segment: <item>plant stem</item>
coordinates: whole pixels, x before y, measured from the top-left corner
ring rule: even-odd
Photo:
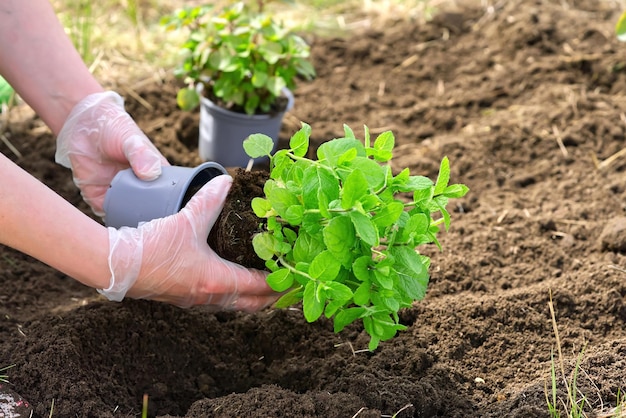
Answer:
[[[286,261],[282,256],[278,256],[277,259],[281,264],[282,265],[290,271],[295,274],[301,275],[309,280],[316,281],[316,279],[315,279],[306,273],[298,270],[293,266]]]

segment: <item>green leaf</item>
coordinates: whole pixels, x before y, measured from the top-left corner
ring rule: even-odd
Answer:
[[[188,87],[179,90],[177,94],[176,100],[178,105],[182,110],[189,111],[194,110],[199,105],[200,101],[200,97],[197,91],[192,87]]]
[[[324,281],[330,281],[334,280],[339,272],[341,265],[337,259],[330,251],[326,250],[318,254],[311,263],[309,269],[309,275],[314,278]]]
[[[292,191],[300,195],[302,192],[302,182],[304,171],[309,165],[304,161],[296,161],[289,166],[287,171],[284,174],[287,181],[287,187]]]
[[[400,308],[400,302],[396,299],[392,297],[386,297],[381,299],[384,306],[388,309],[393,312],[397,312]],[[395,331],[394,334],[395,336]]]
[[[378,195],[374,194],[369,194],[362,197],[359,201],[364,212],[372,212],[376,210],[379,205],[383,203],[381,199]]]
[[[271,192],[267,197],[270,202],[272,206],[276,211],[282,218],[287,219],[288,217],[287,210],[292,206],[299,204],[298,200],[295,194],[284,188],[276,187],[271,190]]]
[[[305,262],[296,262],[295,268],[296,270],[295,274],[296,278],[297,281],[303,285],[305,285],[311,280],[309,274],[308,276],[308,272],[310,264]]]
[[[321,292],[317,292],[317,283],[311,279],[306,285],[304,290],[303,299],[303,310],[305,318],[308,322],[313,322],[317,320],[322,314],[324,310],[325,300],[319,297]]]
[[[244,110],[246,114],[251,115],[255,114],[256,110],[260,105],[260,98],[258,95],[250,94],[247,96],[247,100],[245,100],[244,106]]]
[[[274,307],[280,309],[286,308],[295,304],[301,301],[303,297],[303,293],[302,286],[293,289],[283,295],[274,303]]]
[[[339,166],[344,165],[354,160],[357,156],[357,150],[353,148],[351,148],[340,156],[337,160],[337,165]]]
[[[289,206],[285,212],[284,219],[291,225],[297,226],[301,224],[303,215],[304,214],[304,210],[303,206],[298,204],[299,205],[295,205]]]
[[[394,267],[398,274],[398,289],[404,296],[414,300],[419,300],[424,299],[429,279],[428,272],[424,266],[419,255],[411,248],[403,246],[395,247],[390,250],[396,260]]]
[[[330,201],[337,199],[339,196],[339,192],[340,188],[338,180],[328,168],[316,165],[313,165],[306,168],[303,175],[302,183],[303,201],[305,208],[310,209],[318,209],[320,204],[318,197],[318,193],[322,192],[326,197]]]
[[[351,127],[346,124],[343,124],[344,134],[345,138],[354,139],[356,139],[354,132]]]
[[[618,21],[615,28],[615,32],[618,40],[623,42],[626,41],[626,12],[623,12]]]
[[[317,195],[317,199],[320,213],[323,218],[328,219],[332,218],[332,216],[329,210],[329,208],[330,204],[329,199],[322,189],[319,189]]]
[[[399,201],[394,201],[389,203],[385,206],[377,213],[373,216],[372,220],[377,226],[381,227],[385,227],[393,225],[400,217],[404,210],[404,204]]]
[[[307,61],[309,60],[298,59],[296,64],[298,71],[305,79],[310,80],[316,75],[316,72],[314,67],[311,62]]]
[[[376,152],[373,156],[379,161],[386,162],[392,158],[392,151],[395,145],[395,137],[391,131],[385,131],[379,135],[376,139],[374,143],[374,149]]]
[[[380,338],[376,336],[378,335],[374,326],[374,322],[371,316],[364,316],[363,319],[363,324],[366,331],[370,336],[370,341],[367,348],[371,351],[373,351],[379,346]]]
[[[451,222],[451,218],[449,213],[446,208],[448,202],[448,198],[442,195],[434,198],[433,202],[438,211],[441,213],[444,220],[444,226],[446,230],[448,230]]]
[[[346,303],[345,301],[330,299],[327,302],[324,312],[324,315],[328,318],[332,317],[339,309],[343,307]]]
[[[349,287],[344,284],[338,282],[330,281],[322,284],[324,287],[325,292],[329,300],[336,300],[342,302],[342,304],[352,299],[353,295],[352,291]]]
[[[274,291],[278,292],[282,292],[288,289],[292,286],[294,279],[293,275],[286,267],[271,273],[267,276],[266,280],[268,284]]]
[[[401,240],[406,241],[415,236],[418,235],[426,234],[430,226],[430,217],[423,213],[416,213],[410,216],[408,221],[402,229]]]
[[[375,280],[383,289],[387,289],[390,290],[394,288],[394,282],[392,277],[391,276],[389,271],[385,272],[378,269],[376,269],[372,272],[374,273]]]
[[[364,157],[358,157],[351,161],[349,167],[356,171],[360,171],[364,176],[370,188],[374,190],[380,189],[385,184],[386,172],[386,168],[380,165],[371,159]]]
[[[360,212],[355,211],[351,211],[349,214],[356,231],[356,234],[366,243],[372,247],[379,246],[379,236],[378,231],[369,217],[364,214]]]
[[[302,222],[301,226],[306,232],[312,235],[316,235],[323,229],[322,222],[322,216],[318,213],[305,212],[303,216]]]
[[[265,218],[271,215],[272,208],[271,204],[267,199],[259,197],[254,197],[251,202],[251,206],[256,216],[260,218]]]
[[[365,312],[365,308],[359,307],[353,307],[341,311],[335,315],[334,322],[334,332],[338,333],[338,332],[342,331],[345,327],[361,317]]]
[[[283,88],[287,87],[286,84],[285,80],[281,77],[269,77],[267,82],[266,85],[267,89],[276,97],[280,96]]]
[[[276,253],[276,239],[271,233],[267,232],[263,232],[254,236],[252,241],[253,247],[256,253],[260,258],[264,260],[268,260],[272,258]]]
[[[400,192],[410,192],[422,190],[428,190],[432,188],[434,184],[432,180],[424,176],[410,176],[407,181],[400,185],[398,185],[397,190]]]
[[[282,56],[282,48],[280,44],[272,42],[267,42],[259,46],[259,51],[265,59],[269,64],[275,64]]]
[[[352,269],[353,273],[357,279],[363,282],[369,282],[371,278],[370,273],[370,266],[372,262],[372,258],[369,256],[361,256],[354,261],[352,265]]]
[[[267,70],[266,66],[261,66],[259,65],[255,70],[253,75],[251,79],[251,81],[254,87],[259,88],[264,86],[267,82],[268,77]]]
[[[364,175],[361,171],[355,170],[350,173],[343,184],[343,191],[341,197],[341,207],[346,210],[352,208],[356,202],[368,192],[368,183]]]
[[[247,139],[243,141],[243,147],[247,155],[252,158],[256,158],[266,156],[270,156],[274,146],[274,141],[269,136],[262,134],[251,134]]]
[[[325,248],[323,243],[313,236],[305,231],[300,231],[293,248],[293,258],[299,261],[303,261],[309,263],[315,258],[315,256],[322,252]]]
[[[371,351],[375,351],[378,347],[380,343],[380,339],[372,336],[368,345],[368,350]]]
[[[311,126],[303,122],[301,127],[290,139],[289,146],[293,154],[299,157],[304,157],[308,151],[309,143],[309,139],[311,132]]]
[[[366,155],[365,149],[363,145],[359,140],[351,138],[338,138],[324,143],[318,147],[317,154],[318,159],[321,163],[331,167],[337,166],[337,162],[339,157],[352,148],[357,149],[357,156],[365,157]]]
[[[271,160],[271,164],[272,166],[271,170],[270,177],[274,179],[280,179],[282,184],[284,175],[290,168],[294,163],[292,159],[287,155],[288,150],[278,150],[274,155]]]
[[[281,267],[278,264],[277,260],[273,259],[268,259],[270,260],[266,260],[265,263],[264,263],[268,270],[272,272],[277,270]]]
[[[376,336],[382,341],[388,340],[392,338],[396,335],[398,330],[402,330],[406,329],[406,326],[394,322],[388,314],[378,313],[374,315],[373,314],[372,319],[374,324],[374,328],[376,332]]]
[[[466,185],[460,184],[454,184],[449,186],[444,190],[443,195],[448,198],[460,198],[466,195],[469,190],[469,189]]]
[[[329,251],[330,251],[343,262],[351,257],[350,251],[355,242],[355,231],[351,221],[348,217],[340,216],[331,219],[323,231],[324,242]]]
[[[443,193],[447,186],[450,178],[450,169],[448,157],[444,157],[441,162],[440,166],[439,173],[435,186],[434,191],[434,195],[438,195]]]
[[[429,201],[433,198],[434,194],[434,187],[432,186],[427,189],[425,189],[415,190],[413,194],[413,200],[416,204],[421,205],[427,205]]]
[[[355,304],[361,306],[367,306],[370,302],[371,288],[371,284],[369,280],[361,283],[355,291],[353,296],[353,300]]]

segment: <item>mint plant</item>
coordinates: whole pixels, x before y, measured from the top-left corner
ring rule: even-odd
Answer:
[[[222,107],[249,114],[270,113],[275,110],[276,104],[284,88],[294,90],[298,76],[308,80],[315,76],[315,71],[309,60],[310,48],[303,39],[263,12],[264,0],[259,0],[257,12],[252,10],[246,3],[240,2],[231,5],[216,13],[211,5],[205,5],[182,9],[161,19],[161,23],[167,30],[187,30],[189,36],[182,46],[182,61],[175,74],[184,79],[187,86],[178,91],[177,100],[179,107],[185,110],[191,110],[198,106],[201,97],[197,87],[201,82],[208,91],[209,98],[218,100]]]
[[[349,126],[344,125],[344,137],[325,142],[317,149],[317,160],[307,158],[311,127],[306,123],[290,138],[289,149],[279,150],[272,154],[272,139],[262,134],[251,135],[242,145],[251,158],[266,156],[270,157],[270,175],[264,186],[264,197],[254,198],[251,205],[256,215],[264,220],[263,231],[252,238],[254,250],[270,271],[267,282],[276,292],[285,292],[275,306],[286,307],[302,301],[304,316],[309,323],[315,321],[323,315],[333,319],[335,333],[359,318],[370,337],[369,350],[375,350],[380,342],[393,338],[398,331],[406,329],[399,321],[398,311],[425,297],[429,278],[430,258],[417,252],[417,246],[433,243],[441,248],[437,235],[442,225],[447,231],[451,220],[446,207],[450,199],[463,197],[470,190],[463,184],[449,184],[450,170],[448,158],[443,158],[436,183],[424,176],[413,176],[407,168],[394,175],[390,166],[395,139],[391,131],[382,132],[371,142],[369,130],[365,127],[364,140],[360,141]]]

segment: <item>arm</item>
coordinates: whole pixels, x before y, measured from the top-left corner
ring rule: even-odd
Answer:
[[[0,4],[0,72],[51,129],[55,135],[59,133],[67,117],[74,106],[87,95],[104,90],[91,74],[65,32],[48,0],[2,0]]]

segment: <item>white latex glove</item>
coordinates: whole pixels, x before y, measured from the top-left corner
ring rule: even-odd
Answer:
[[[109,263],[112,275],[109,288],[98,291],[110,300],[121,301],[125,296],[141,299],[149,299],[166,302],[182,307],[197,305],[211,305],[217,310],[233,310],[256,311],[274,302],[279,295],[270,289],[265,280],[267,273],[253,269],[248,269],[219,257],[207,244],[207,236],[221,211],[233,178],[227,175],[222,175],[213,179],[197,192],[182,210],[176,214],[150,221],[135,228],[123,227],[118,230],[109,227],[110,252]]]
[[[124,101],[120,95],[112,91],[90,94],[78,103],[73,109],[64,124],[57,138],[56,162],[72,170],[74,182],[81,191],[81,195],[96,215],[104,217],[103,205],[105,194],[117,172],[130,166],[139,179],[148,181],[156,179],[161,173],[161,165],[170,165],[165,158],[145,135],[124,108]]]

